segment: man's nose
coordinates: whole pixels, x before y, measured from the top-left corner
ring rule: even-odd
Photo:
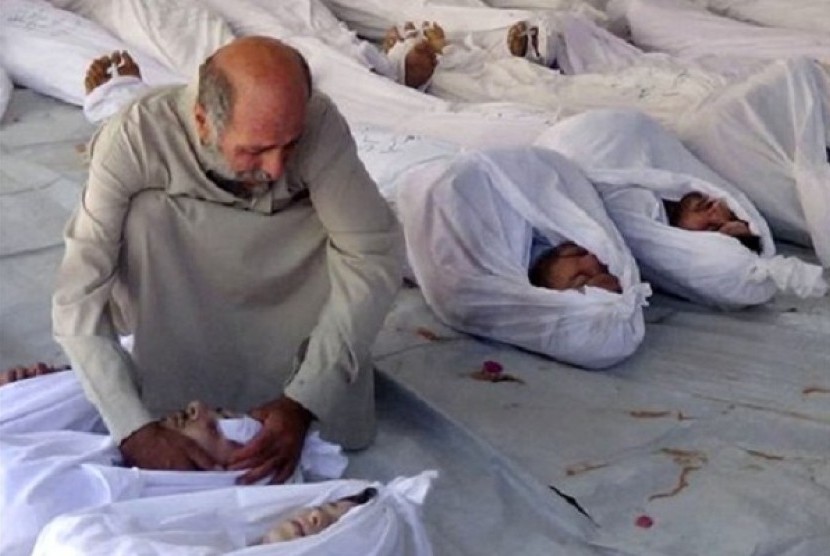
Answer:
[[[276,180],[280,178],[284,172],[286,159],[286,151],[283,149],[273,149],[261,155],[259,169],[267,174],[270,180]]]

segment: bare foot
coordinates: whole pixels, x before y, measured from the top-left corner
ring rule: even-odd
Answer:
[[[85,84],[86,94],[90,94],[95,89],[110,80],[114,72],[121,76],[128,75],[134,76],[140,78],[141,76],[139,67],[127,51],[114,51],[110,55],[95,59],[88,68],[85,80]]]
[[[538,27],[534,26],[528,27],[526,22],[520,21],[509,28],[507,36],[507,42],[509,50],[513,56],[525,57],[529,48],[533,48],[538,55]]]
[[[405,85],[412,88],[418,88],[428,83],[434,72],[438,64],[437,54],[427,39],[423,39],[416,44],[412,48],[407,54],[405,60]]]
[[[36,364],[28,367],[18,366],[0,373],[0,386],[13,382],[44,375],[69,369],[70,367],[65,365],[56,367],[47,365],[41,361]]]
[[[387,30],[382,43],[382,49],[384,53],[388,53],[392,49],[396,43],[404,41],[397,27],[391,27],[391,28]]]
[[[93,60],[87,71],[85,79],[85,86],[86,94],[90,94],[94,89],[107,82],[110,78],[109,72],[110,62],[109,56],[105,56]]]
[[[388,53],[395,45],[396,43],[401,42],[408,38],[416,37],[418,33],[417,29],[412,21],[406,21],[401,31],[397,26],[388,28],[381,46],[384,53]]]
[[[127,51],[122,51],[120,52],[114,52],[110,57],[111,61],[115,67],[118,75],[123,76],[129,75],[141,78],[140,68]]]
[[[423,34],[432,48],[437,53],[442,53],[447,44],[446,36],[442,27],[436,22],[428,23],[430,22],[424,22],[422,28]]]

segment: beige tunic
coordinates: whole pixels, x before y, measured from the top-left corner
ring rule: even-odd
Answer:
[[[368,444],[374,431],[370,347],[398,287],[402,241],[399,226],[359,160],[346,123],[328,97],[315,93],[309,104],[306,129],[279,182],[267,194],[249,201],[234,196],[207,179],[192,116],[194,85],[157,90],[109,121],[92,141],[90,174],[81,205],[65,228],[66,254],[59,272],[53,303],[54,334],[71,360],[91,401],[98,407],[113,436],[119,441],[164,412],[183,407],[191,398],[242,412],[285,393],[314,413],[327,437],[352,448]],[[132,357],[118,343],[115,321],[136,336]],[[310,336],[303,358],[295,358],[302,343]]]

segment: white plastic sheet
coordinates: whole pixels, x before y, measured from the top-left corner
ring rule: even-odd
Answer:
[[[453,159],[425,165],[401,178],[397,187],[398,208],[403,222],[409,259],[427,302],[439,317],[453,327],[469,333],[510,343],[566,362],[590,368],[608,367],[633,353],[644,336],[642,307],[651,290],[639,281],[639,273],[629,251],[607,215],[593,187],[573,164],[557,153],[538,149],[522,149],[462,154]],[[623,291],[622,295],[591,287],[581,291],[557,291],[531,286],[527,278],[531,242],[534,228],[556,245],[570,239],[596,255],[620,281]]]
[[[171,498],[167,497],[118,503],[60,517],[51,522],[40,535],[33,555],[133,556],[139,554],[146,556],[268,555],[315,556],[352,554],[370,556],[431,556],[432,550],[421,520],[421,508],[435,472],[425,472],[414,477],[395,479],[385,486],[364,481],[332,481],[320,484],[234,488]],[[378,489],[378,495],[368,502],[353,508],[331,526],[317,534],[285,542],[265,545],[256,544],[268,529],[300,508],[314,506],[358,493],[370,486]]]
[[[803,295],[823,295],[828,290],[820,267],[792,258],[776,257],[771,235],[766,223],[747,197],[705,167],[673,136],[648,117],[637,112],[608,110],[588,113],[565,120],[538,139],[537,144],[555,149],[578,162],[596,186],[612,218],[617,225],[641,267],[644,278],[671,292],[698,302],[724,307],[736,307],[763,303],[769,300],[779,288]],[[743,247],[737,240],[719,233],[688,231],[670,227],[666,221],[661,199],[679,201],[682,196],[693,191],[724,200],[737,217],[748,222],[752,232],[761,238],[762,252],[760,256]]]

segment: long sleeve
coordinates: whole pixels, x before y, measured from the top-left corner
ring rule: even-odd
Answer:
[[[323,423],[337,418],[335,407],[341,406],[348,393],[348,385],[356,381],[358,372],[372,372],[368,362],[371,346],[399,286],[403,251],[402,233],[398,222],[357,156],[356,147],[345,121],[331,103],[320,114],[320,122],[309,127],[317,134],[305,143],[314,153],[304,158],[308,161],[302,172],[316,213],[328,235],[327,262],[331,288],[329,297],[312,332],[304,361],[284,392],[308,409]]]
[[[111,290],[116,279],[124,222],[132,196],[145,187],[146,178],[142,173],[135,150],[127,139],[125,130],[118,118],[114,118],[96,136],[90,146],[92,155],[88,180],[81,203],[65,229],[65,255],[58,274],[52,309],[54,335],[69,357],[90,400],[99,410],[114,439],[119,441],[153,419],[141,401],[137,389],[131,378],[132,360],[119,343],[113,324],[110,302]]]

